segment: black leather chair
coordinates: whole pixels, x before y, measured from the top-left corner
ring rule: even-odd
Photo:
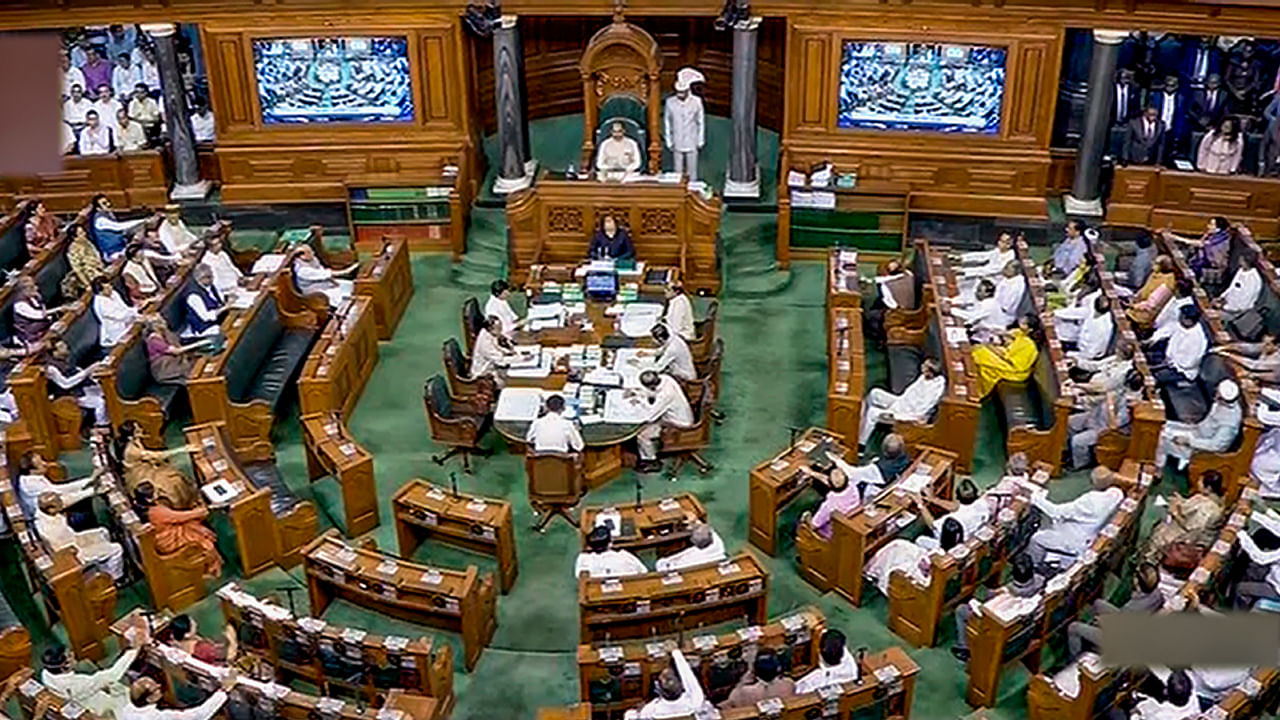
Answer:
[[[469,374],[470,360],[462,351],[457,339],[451,338],[443,342],[442,355],[452,394],[456,397],[466,399],[480,396],[487,402],[493,402],[497,395],[496,385],[491,377],[472,378]]]
[[[473,297],[467,297],[462,306],[462,323],[467,356],[471,356],[474,351],[475,340],[486,319],[483,314],[479,301]]]
[[[16,271],[23,267],[30,257],[27,251],[25,237],[25,227],[30,208],[26,207],[17,212],[17,216],[0,235],[0,269],[7,271]]]
[[[488,456],[490,451],[479,448],[479,443],[489,426],[490,404],[456,398],[451,395],[446,379],[441,375],[433,375],[424,383],[424,406],[433,440],[451,447],[446,453],[432,456],[432,461],[441,466],[448,459],[456,455],[462,455],[464,471],[471,474],[470,455]]]

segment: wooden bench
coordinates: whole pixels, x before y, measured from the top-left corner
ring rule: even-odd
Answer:
[[[757,720],[761,718],[773,718],[777,720],[812,720],[816,718],[836,718],[840,720],[859,718],[892,718],[899,720],[909,720],[919,666],[899,648],[891,647],[884,651],[866,656],[861,665],[861,682],[839,684],[828,690],[794,696],[785,700],[769,700],[755,706],[728,709],[718,712],[720,720]],[[539,709],[537,720],[591,720],[597,716],[595,708],[587,702],[568,707]],[[667,720],[695,720],[694,716],[677,716]]]
[[[235,451],[252,455],[256,446],[270,447],[270,433],[282,402],[297,378],[306,357],[319,332],[323,320],[308,310],[290,312],[277,296],[284,293],[285,277],[283,273],[268,278],[248,309],[230,311],[222,323],[227,343],[222,352],[198,359],[186,387],[191,401],[193,419],[197,422],[224,421]]]
[[[609,518],[616,517],[618,526],[612,537],[612,547],[636,553],[652,551],[659,557],[671,555],[691,547],[692,523],[687,519],[691,516],[705,523],[707,515],[705,508],[694,493],[682,493],[675,496],[609,506],[586,506],[581,510],[579,526],[582,548],[587,548],[587,539],[602,514]]]
[[[412,638],[375,635],[360,629],[339,627],[311,618],[296,618],[291,611],[269,600],[255,597],[233,582],[217,590],[224,619],[236,630],[241,647],[270,664],[279,682],[300,679],[322,689],[326,696],[337,694],[356,697],[376,707],[386,691],[395,689],[436,698],[443,716],[447,716],[454,704],[452,650],[448,644],[434,643],[430,637]]]
[[[298,379],[298,395],[300,411],[305,415],[338,410],[344,419],[353,411],[372,373],[378,357],[378,342],[373,310],[368,299],[355,296],[332,314],[309,352]]]
[[[960,328],[964,324],[951,315],[950,300],[958,290],[955,272],[947,265],[945,253],[930,250],[926,241],[917,241],[917,270],[927,281],[925,286],[932,288],[929,295],[935,299],[916,325],[904,323],[887,329],[887,350],[890,392],[901,394],[918,377],[923,360],[927,357],[938,362],[940,372],[947,377],[947,388],[932,417],[924,422],[895,419],[893,429],[910,449],[927,446],[946,450],[956,455],[955,466],[959,472],[971,471],[975,450],[980,408],[975,380],[978,372],[973,364],[971,346],[967,338],[952,343],[947,336],[950,328]]]
[[[62,696],[43,685],[30,667],[24,667],[17,671],[15,694],[19,707],[26,718],[41,718],[41,720],[107,720],[108,716],[96,714],[75,703],[65,700]],[[6,717],[0,710],[0,717]]]
[[[114,581],[106,572],[82,564],[74,552],[51,553],[27,519],[14,493],[6,470],[0,467],[0,502],[3,506],[4,515],[22,551],[28,574],[43,602],[49,617],[62,622],[68,646],[75,657],[97,661],[107,656],[104,641],[114,615],[117,593]],[[23,654],[23,665],[29,664],[29,646],[25,653],[15,653],[10,647],[18,638],[0,630],[0,658]],[[25,582],[20,589],[25,590]]]
[[[749,667],[745,657],[759,648],[776,651],[785,676],[797,679],[819,665],[819,641],[826,626],[825,618],[817,607],[809,607],[761,626],[751,626],[731,632],[649,641],[580,645],[577,654],[580,700],[591,705],[595,716],[613,716],[627,709],[640,706],[649,698],[651,689],[658,676],[667,665],[670,650],[679,646],[695,672],[709,700],[716,704],[724,701]]]
[[[999,580],[1007,562],[1023,548],[1034,530],[1027,499],[1016,497],[1000,510],[996,524],[982,527],[961,545],[945,553],[934,553],[930,560],[931,566],[928,579],[923,585],[904,572],[895,571],[890,575],[888,599],[888,627],[916,647],[930,647],[935,644],[939,623],[959,605],[972,597],[979,587]]]
[[[196,479],[202,487],[217,482],[226,483],[235,493],[225,510],[234,530],[242,574],[247,578],[275,565],[288,569],[301,562],[301,548],[311,542],[317,535],[317,514],[312,502],[301,499],[285,482],[277,466],[274,452],[263,453],[255,446],[256,455],[242,455],[234,450],[224,422],[189,425],[184,433]]]
[[[752,554],[743,553],[717,563],[686,568],[668,573],[654,572],[620,578],[578,578],[578,598],[580,622],[580,642],[647,637],[656,634],[666,634],[744,618],[748,624],[765,624],[769,573]]]
[[[301,420],[308,473],[317,502],[323,506],[329,501],[328,479],[332,479],[340,494],[343,520],[341,529],[347,537],[355,537],[375,528],[379,525],[378,500],[374,478],[373,456],[351,436],[338,412],[304,415]]]
[[[34,209],[34,200],[23,200],[0,219],[0,270],[7,272],[20,271],[31,258],[27,248],[25,228],[30,214]]]
[[[1033,673],[1039,670],[1040,652],[1053,636],[1060,632],[1101,594],[1106,576],[1117,569],[1134,547],[1140,520],[1154,474],[1151,466],[1139,466],[1131,461],[1120,474],[1136,481],[1128,484],[1125,500],[1086,552],[1082,553],[1071,566],[1049,580],[1033,611],[1015,618],[1003,618],[988,610],[984,603],[965,629],[971,654],[967,665],[968,679],[965,698],[973,706],[990,707],[995,704],[1003,667],[1020,659]]]
[[[481,576],[475,565],[460,571],[417,564],[367,547],[353,547],[342,541],[335,529],[314,540],[304,551],[306,573],[313,617],[320,617],[334,598],[341,597],[361,606],[399,618],[443,628],[461,634],[464,666],[471,671],[496,630],[496,593],[492,575]]]
[[[807,429],[790,447],[753,467],[749,474],[749,519],[748,540],[755,546],[770,555],[776,554],[778,514],[811,486],[809,476],[800,471],[800,467],[808,467],[811,463],[810,454],[821,455],[832,451],[847,460],[856,461],[856,454],[846,446],[844,437],[829,430],[814,427]],[[822,457],[821,463],[828,462]]]
[[[61,158],[59,171],[23,177],[7,177],[0,181],[0,199],[7,197],[17,200],[33,197],[42,199],[50,211],[60,212],[72,211],[87,204],[97,193],[106,194],[114,207],[123,208],[144,206],[161,207],[168,201],[169,185],[161,150],[149,149],[132,152],[90,156],[74,155]]]
[[[865,389],[865,361],[861,310],[855,307],[837,307],[828,310],[828,381],[826,426],[846,437],[857,437],[861,421],[863,396]]]
[[[505,500],[448,492],[442,487],[418,478],[401,487],[391,498],[400,557],[410,558],[425,539],[430,539],[493,557],[497,561],[501,593],[506,594],[513,587],[518,571],[511,504]]]
[[[108,469],[109,487],[105,494],[112,522],[124,546],[126,559],[143,574],[154,608],[178,612],[205,597],[207,591],[204,573],[206,565],[204,553],[197,547],[187,546],[168,554],[162,553],[157,549],[154,526],[144,518],[139,518],[126,494],[123,479],[114,470],[108,458],[106,444],[110,439],[103,433],[97,433],[91,438],[95,465]]]
[[[896,486],[917,472],[929,475],[932,494],[938,498],[949,499],[953,497],[954,456],[944,451],[921,446],[913,463],[900,476],[898,482],[887,486],[874,499],[869,497],[850,514],[832,513],[830,538],[824,538],[808,523],[801,523],[796,530],[797,569],[803,578],[822,592],[832,590],[856,606],[861,605],[865,581],[863,570],[868,560],[882,547],[895,538],[915,521],[915,506],[911,497]]]

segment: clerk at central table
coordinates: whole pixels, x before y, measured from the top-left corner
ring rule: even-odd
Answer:
[[[588,252],[588,258],[592,260],[604,259],[625,260],[634,260],[636,255],[634,244],[626,228],[620,227],[612,215],[606,213],[600,221],[600,225],[594,233]]]

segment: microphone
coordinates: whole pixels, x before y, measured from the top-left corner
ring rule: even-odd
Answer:
[[[450,480],[452,495],[456,499],[459,495],[456,472],[450,472]]]
[[[294,594],[299,591],[299,588],[292,586],[282,586],[276,589],[279,592],[283,592],[285,593],[291,614],[295,616],[297,615],[294,601]]]
[[[790,435],[789,440],[789,448],[788,452],[794,451],[799,433],[803,431],[804,428],[793,426],[788,426]]]

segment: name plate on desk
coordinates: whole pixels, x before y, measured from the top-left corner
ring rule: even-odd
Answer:
[[[677,572],[672,572],[662,576],[662,583],[664,586],[677,585],[683,582],[682,576]]]
[[[376,571],[381,574],[390,576],[395,575],[399,568],[395,562],[390,560],[385,560],[376,567]]]
[[[729,563],[724,563],[718,566],[719,573],[723,576],[729,576],[740,572],[741,570],[740,566],[734,562],[727,562]]]
[[[600,589],[602,593],[616,593],[621,592],[623,588],[621,581],[614,579],[609,579],[601,583]]]
[[[437,585],[441,584],[443,577],[439,571],[435,570],[428,570],[421,575],[421,580],[424,584],[431,585]]]
[[[487,504],[484,500],[476,498],[478,499],[473,499],[467,503],[466,508],[468,511],[477,514],[485,512],[487,508]]]
[[[658,508],[663,512],[673,512],[680,509],[680,504],[678,500],[674,498],[665,498],[659,503]]]

